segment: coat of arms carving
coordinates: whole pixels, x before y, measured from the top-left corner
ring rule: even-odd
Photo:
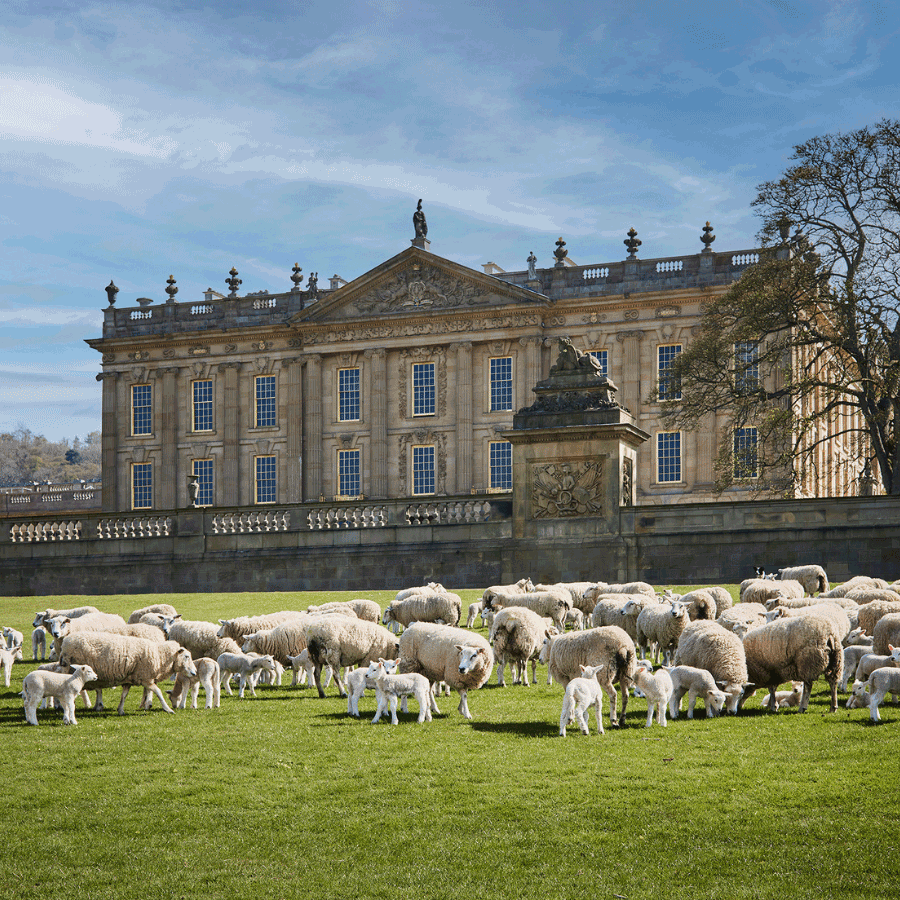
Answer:
[[[603,490],[602,465],[600,460],[581,464],[563,463],[534,466],[532,472],[532,518],[557,518],[598,515],[603,511]]]

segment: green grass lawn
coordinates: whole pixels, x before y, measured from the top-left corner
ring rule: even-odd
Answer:
[[[39,711],[40,728],[26,728],[19,690],[32,662],[16,663],[11,688],[0,687],[0,757],[6,812],[0,851],[0,898],[226,898],[394,898],[769,898],[894,897],[900,884],[898,809],[900,708],[884,705],[882,726],[870,726],[867,710],[828,712],[827,685],[816,684],[808,713],[763,714],[758,694],[738,717],[676,722],[645,730],[645,701],[630,699],[625,727],[607,733],[557,737],[563,689],[546,685],[546,667],[539,667],[536,686],[488,687],[470,695],[471,723],[457,714],[457,695],[440,699],[441,715],[419,727],[414,702],[397,727],[369,723],[376,703],[370,694],[360,702],[363,720],[351,719],[333,686],[323,701],[308,687],[258,687],[256,699],[224,696],[219,710],[139,711],[140,689],[130,692],[124,717],[116,716],[117,692],[109,691],[105,712],[78,711],[78,727],[63,727],[60,712]],[[23,631],[29,661],[31,622],[39,608],[88,604],[125,615],[150,602],[172,602],[186,618],[210,619],[295,608],[352,594],[279,593],[0,599],[0,623]],[[368,594],[384,605],[395,592]],[[464,610],[478,592],[463,591]]]

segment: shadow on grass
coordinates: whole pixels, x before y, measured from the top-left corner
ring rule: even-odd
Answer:
[[[545,721],[516,722],[507,721],[503,722],[472,722],[472,731],[499,734],[506,734],[517,735],[521,737],[537,737],[558,736],[559,728]]]

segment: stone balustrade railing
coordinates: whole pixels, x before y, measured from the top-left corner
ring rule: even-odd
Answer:
[[[32,487],[13,488],[0,491],[0,515],[15,515],[19,516],[33,512],[40,514],[51,508],[63,511],[99,510],[101,503],[101,485],[97,483],[78,483],[39,485]]]

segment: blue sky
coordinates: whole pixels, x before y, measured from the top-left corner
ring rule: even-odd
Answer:
[[[699,252],[703,222],[715,225],[717,250],[754,247],[758,222],[750,208],[757,184],[782,172],[794,145],[816,134],[857,128],[897,114],[899,8],[891,2],[750,0],[710,3],[350,2],[53,2],[4,0],[0,19],[0,431],[21,425],[55,440],[100,429],[99,356],[82,342],[100,335],[106,286],[114,278],[122,306],[144,295],[163,301],[167,276],[177,278],[180,302],[198,300],[207,285],[224,292],[228,269],[237,266],[245,291],[289,289],[291,265],[351,280],[409,245],[416,199],[423,198],[434,252],[475,268],[490,260],[508,270],[523,269],[530,249],[545,267],[560,234],[577,264],[624,259],[626,231],[638,229],[643,258]]]

